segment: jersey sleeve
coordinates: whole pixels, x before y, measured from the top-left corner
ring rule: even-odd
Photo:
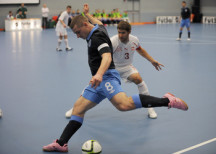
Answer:
[[[116,34],[114,37],[113,35],[110,39],[113,47],[113,53],[114,53],[117,47],[118,40],[116,39],[116,35],[118,37]]]
[[[190,16],[191,13],[189,7],[188,9],[188,13]]]
[[[134,40],[136,41],[134,42],[136,45],[136,50],[140,49],[141,48],[139,40],[136,36]]]
[[[97,49],[101,56],[103,53],[111,53],[112,52],[111,48],[107,39],[107,37],[103,36],[105,37],[101,36],[96,37],[92,38],[92,42],[90,43],[94,44],[94,45]]]
[[[59,18],[60,20],[64,20],[66,12],[64,12],[66,11],[62,12]]]

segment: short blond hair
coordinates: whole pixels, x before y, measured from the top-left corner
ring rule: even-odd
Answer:
[[[87,18],[86,17],[82,15],[79,15],[75,17],[72,19],[71,25],[70,23],[70,28],[73,29],[76,24],[77,26],[78,27],[82,27],[83,26],[83,22],[89,22]]]

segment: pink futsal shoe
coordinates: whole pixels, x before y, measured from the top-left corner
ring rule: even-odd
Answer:
[[[48,152],[68,152],[68,148],[67,144],[65,144],[62,146],[60,146],[57,142],[57,140],[54,141],[54,142],[48,145],[43,147],[43,151]]]
[[[172,94],[171,93],[167,93],[162,97],[167,98],[168,98],[170,102],[168,105],[168,108],[175,108],[180,109],[185,111],[188,110],[188,105],[185,103],[187,102],[185,102],[181,99],[176,97]]]

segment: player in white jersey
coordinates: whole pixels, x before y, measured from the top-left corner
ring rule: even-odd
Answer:
[[[113,58],[116,68],[120,74],[121,78],[126,82],[131,82],[135,83],[138,87],[139,93],[142,94],[149,95],[149,92],[146,84],[142,79],[139,73],[136,68],[132,65],[134,53],[136,51],[142,56],[151,62],[154,67],[158,70],[160,70],[163,65],[158,62],[151,57],[146,51],[145,49],[144,49],[140,46],[138,38],[130,34],[131,32],[131,26],[128,22],[124,21],[122,21],[117,25],[118,35],[113,36],[111,39],[113,47]],[[148,116],[151,118],[157,118],[157,115],[153,108],[148,108]]]
[[[66,9],[66,11],[62,12],[60,16],[56,25],[56,33],[59,38],[58,41],[58,45],[56,49],[58,51],[62,51],[62,49],[60,47],[63,37],[64,37],[64,39],[66,47],[66,51],[69,51],[73,49],[70,46],[69,48],[68,41],[67,31],[66,29],[68,25],[68,21],[69,15],[71,12],[71,6],[67,6]]]

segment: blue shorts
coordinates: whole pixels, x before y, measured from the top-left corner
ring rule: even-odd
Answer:
[[[182,27],[186,26],[188,29],[190,26],[190,19],[188,18],[186,19],[182,19],[181,22],[180,27]]]
[[[99,104],[103,99],[108,98],[110,100],[112,97],[121,92],[123,92],[123,91],[121,87],[121,82],[119,73],[114,69],[108,69],[103,76],[103,79],[99,86],[95,89],[96,88],[91,87],[91,85],[87,86],[84,91],[82,95],[85,98],[95,103]]]

